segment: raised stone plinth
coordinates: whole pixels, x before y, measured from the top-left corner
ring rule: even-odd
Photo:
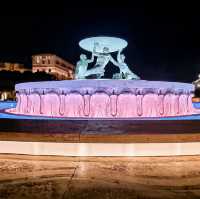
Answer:
[[[17,114],[34,115],[58,117],[66,117],[113,118],[153,117],[161,117],[172,116],[189,115],[194,114],[195,110],[192,105],[193,90],[194,89],[192,84],[172,82],[151,81],[139,80],[68,80],[64,81],[34,82],[17,84],[16,87],[17,104],[16,109],[11,109],[7,111]]]

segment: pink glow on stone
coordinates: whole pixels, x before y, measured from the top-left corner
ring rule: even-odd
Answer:
[[[158,108],[157,103],[158,105],[157,101],[158,103],[158,95],[154,94],[147,94],[145,95],[144,96],[142,101],[142,105],[143,115],[145,117],[157,117],[158,115]]]
[[[20,113],[21,102],[21,98],[19,94],[17,92],[16,96],[17,104],[15,110],[16,113]],[[12,111],[14,111],[13,109]]]
[[[111,95],[110,98],[110,102],[111,106],[110,107],[110,111],[112,116],[115,117],[117,113],[117,104],[118,96],[114,95]]]
[[[164,112],[164,104],[163,99],[164,101],[164,95],[158,95],[157,106],[157,115],[163,116]]]
[[[117,117],[135,117],[139,115],[137,115],[136,96],[129,93],[130,94],[123,94],[119,95],[117,102]]]
[[[188,109],[188,95],[180,95],[179,100],[179,115],[185,115],[189,112],[187,111]]]
[[[110,110],[110,100],[109,96],[104,93],[95,93],[95,94],[91,96],[90,101],[90,117],[111,117]]]
[[[59,111],[61,116],[63,116],[65,112],[65,95],[61,94],[60,97],[60,104]]]
[[[164,107],[164,114],[162,115],[167,116],[171,116],[172,114],[171,115],[172,109],[172,103],[173,99],[172,94],[167,94],[165,95],[163,101],[164,99],[163,103]]]
[[[84,94],[84,114],[85,116],[89,116],[90,112],[90,95],[86,94],[85,96]]]
[[[40,95],[38,94],[31,94],[29,95],[28,96],[28,106],[27,104],[28,108],[27,106],[28,113],[32,115],[40,113],[40,102],[41,104]]]
[[[173,116],[174,115],[178,115],[179,113],[179,95],[172,95],[172,110],[171,115]]]
[[[28,102],[28,98],[26,94],[21,94],[20,97],[20,108],[19,109],[20,113],[24,113],[27,114],[27,110],[28,106],[27,108]]]
[[[82,96],[80,94],[72,93],[73,94],[66,95],[65,98],[65,107],[64,116],[67,117],[83,117],[84,115],[84,100]]]
[[[192,104],[193,88],[192,84],[169,82],[155,82],[140,80],[135,81],[131,80],[75,80],[68,81],[52,82],[48,84],[46,82],[38,84],[38,82],[34,83],[18,84],[16,88],[18,92],[16,96],[17,98],[17,105],[15,110],[10,111],[18,114],[35,115],[57,117],[74,117],[107,118],[155,117],[163,117],[172,116],[189,115],[197,113]]]
[[[143,114],[143,104],[142,106],[143,99],[143,95],[137,95],[137,97],[135,98],[137,98],[136,102],[137,108],[137,114],[138,116],[142,116]]]

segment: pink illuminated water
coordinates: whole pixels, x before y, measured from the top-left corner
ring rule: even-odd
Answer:
[[[162,82],[138,80],[66,80],[68,81],[38,82],[20,84],[16,85],[17,97],[17,104],[16,108],[8,111],[16,114],[48,116],[55,117],[78,117],[101,118],[120,118],[143,117],[161,117],[187,115],[195,114],[196,112],[192,105],[193,87],[191,84],[172,82]]]

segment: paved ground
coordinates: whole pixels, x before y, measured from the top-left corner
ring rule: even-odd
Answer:
[[[0,155],[0,199],[23,199],[27,198],[40,199],[55,198],[64,199],[113,199],[124,199],[128,198],[139,199],[187,199],[200,198],[200,156],[176,157],[157,157],[151,158],[147,157],[127,158],[89,158],[39,157],[16,155]]]

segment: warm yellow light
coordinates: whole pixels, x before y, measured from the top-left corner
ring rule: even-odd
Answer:
[[[35,155],[47,155],[70,156],[166,156],[187,155],[200,155],[200,142],[175,143],[61,143],[39,142],[29,142],[7,141],[0,141],[0,153],[24,154]]]

